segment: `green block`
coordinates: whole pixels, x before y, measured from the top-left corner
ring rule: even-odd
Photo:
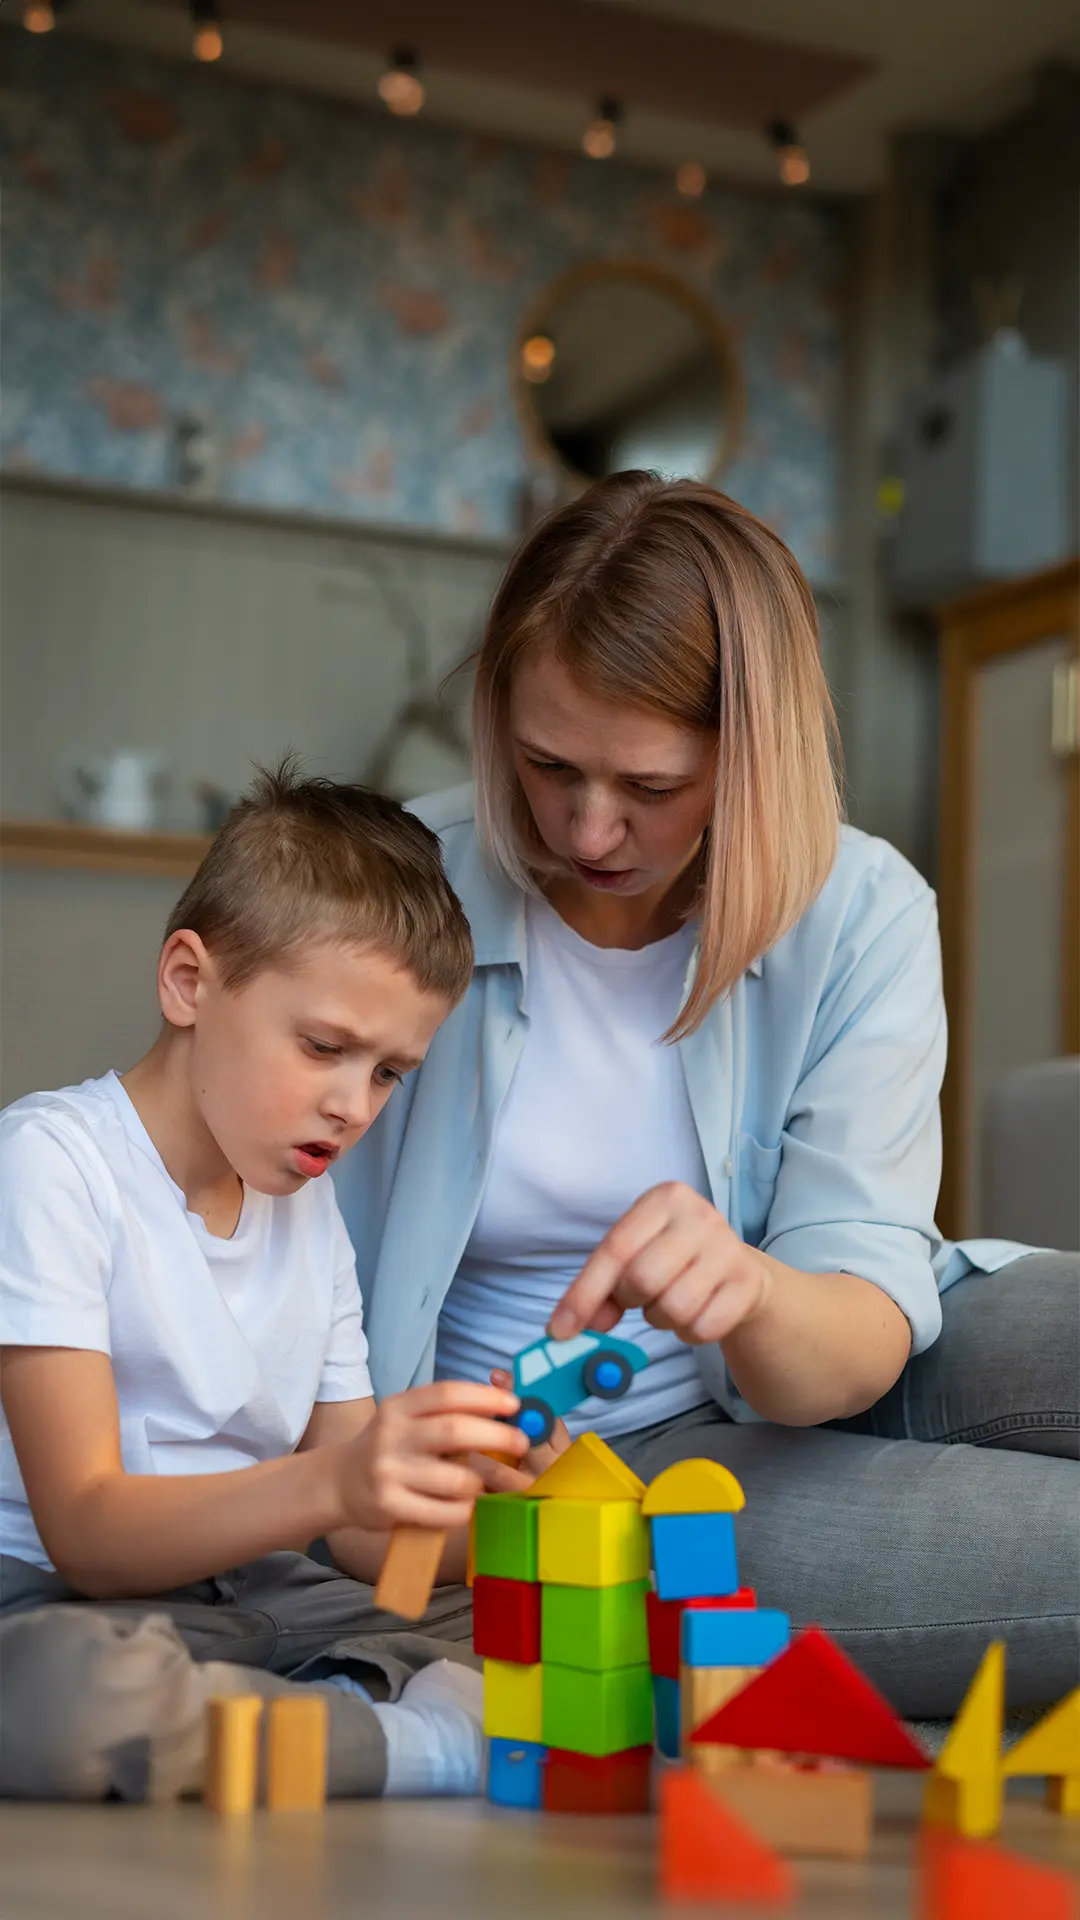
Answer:
[[[530,1581],[537,1581],[538,1531],[539,1501],[512,1494],[482,1495],[475,1507],[475,1570],[477,1574]]]
[[[542,1590],[542,1661],[593,1672],[649,1662],[649,1652],[645,1596],[648,1582],[641,1580],[598,1588],[545,1584]]]
[[[653,1742],[652,1677],[648,1663],[593,1672],[545,1662],[543,1667],[542,1740],[546,1746],[598,1756]]]

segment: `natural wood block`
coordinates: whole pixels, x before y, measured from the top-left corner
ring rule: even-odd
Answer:
[[[707,1772],[741,1761],[744,1756],[742,1750],[731,1746],[689,1746],[690,1734],[714,1712],[752,1680],[760,1669],[753,1667],[716,1667],[694,1668],[683,1664],[680,1673],[681,1730],[682,1749],[686,1757]]]
[[[313,1690],[300,1697],[279,1697],[269,1702],[267,1712],[267,1749],[266,1806],[276,1811],[309,1811],[321,1809],[325,1803],[326,1791],[329,1704],[324,1694]]]
[[[445,1545],[445,1532],[433,1529],[400,1525],[393,1530],[374,1595],[375,1605],[406,1619],[419,1619],[428,1606]]]
[[[873,1794],[871,1775],[864,1769],[805,1769],[777,1762],[724,1768],[709,1779],[711,1788],[758,1836],[782,1853],[803,1854],[846,1859],[862,1859],[868,1856],[872,1834]]]
[[[259,1732],[263,1703],[259,1696],[237,1696],[211,1697],[206,1706],[206,1750],[203,1791],[204,1804],[219,1815],[250,1812],[255,1804],[258,1774]]]

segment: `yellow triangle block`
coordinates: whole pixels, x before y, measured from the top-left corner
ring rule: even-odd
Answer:
[[[706,1459],[692,1459],[674,1464],[656,1477],[648,1487],[642,1510],[645,1516],[681,1513],[716,1512],[736,1513],[745,1507],[745,1495],[735,1476],[720,1464]]]
[[[1004,1761],[1004,1774],[1010,1777],[1038,1775],[1053,1776],[1080,1775],[1080,1686],[1068,1695],[1011,1748]]]
[[[586,1501],[612,1501],[641,1500],[645,1493],[645,1485],[597,1435],[587,1432],[578,1437],[533,1484],[529,1491],[531,1497],[572,1499]]]
[[[970,1782],[981,1776],[993,1776],[1001,1773],[1001,1745],[1004,1702],[1005,1652],[1003,1641],[990,1643],[971,1684],[936,1764],[938,1774],[955,1781]]]

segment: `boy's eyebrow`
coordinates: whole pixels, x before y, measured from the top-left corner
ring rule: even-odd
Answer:
[[[684,772],[676,773],[669,771],[636,771],[621,773],[618,778],[637,781],[662,781],[670,785],[689,780],[693,776]],[[572,764],[566,761],[563,756],[528,740],[521,736],[516,736],[518,745],[539,758],[549,760],[568,767]]]
[[[324,1020],[317,1020],[311,1023],[346,1048],[363,1051],[377,1051],[372,1042],[348,1027]],[[394,1063],[400,1066],[406,1071],[411,1071],[423,1064],[423,1056],[415,1056],[396,1050],[391,1057]]]

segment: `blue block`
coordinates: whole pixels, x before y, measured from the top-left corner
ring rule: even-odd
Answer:
[[[669,1758],[678,1759],[680,1752],[681,1707],[679,1682],[664,1676],[655,1676],[653,1682],[656,1744],[661,1754]]]
[[[489,1758],[487,1796],[492,1803],[519,1808],[541,1809],[543,1804],[543,1774],[548,1748],[540,1743],[516,1741],[503,1737],[493,1737],[489,1744]]]
[[[688,1609],[683,1612],[681,1620],[681,1656],[685,1664],[692,1667],[763,1666],[784,1650],[790,1642],[790,1621],[787,1615],[777,1610],[761,1609]]]
[[[734,1593],[739,1586],[733,1515],[726,1513],[693,1513],[654,1516],[650,1521],[653,1565],[657,1591],[662,1600],[725,1596]]]

